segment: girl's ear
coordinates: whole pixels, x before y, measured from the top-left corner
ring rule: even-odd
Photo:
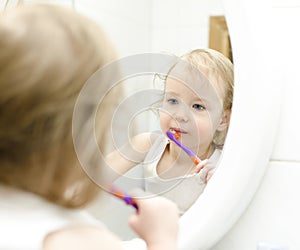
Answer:
[[[223,131],[228,128],[230,120],[231,113],[231,109],[226,109],[228,110],[223,111],[222,117],[221,117],[219,125],[217,129],[217,131]]]

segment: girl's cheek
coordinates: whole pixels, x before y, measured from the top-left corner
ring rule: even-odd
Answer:
[[[171,128],[169,127],[175,126],[179,126],[169,113],[161,113],[160,116],[160,127],[163,133],[165,133]]]
[[[213,124],[211,123],[210,119],[203,119],[199,121],[196,121],[197,125],[196,131],[197,131],[199,137],[200,137],[204,140],[208,140],[206,139],[211,138],[214,132]]]
[[[163,112],[161,112],[160,115],[160,126],[164,133],[167,129],[167,127],[169,123],[170,118]]]

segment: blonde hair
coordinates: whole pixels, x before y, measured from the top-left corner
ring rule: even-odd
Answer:
[[[116,56],[106,36],[97,24],[69,9],[53,5],[32,4],[21,5],[12,10],[3,11],[0,16],[0,152],[0,183],[23,189],[40,195],[51,201],[66,207],[78,207],[84,205],[95,197],[99,188],[86,176],[77,159],[72,140],[72,116],[75,103],[81,89],[90,76],[98,69],[113,60]],[[110,106],[114,95],[104,101],[104,106],[101,110],[98,132],[99,143],[103,145],[104,136],[107,126],[107,119],[111,114]]]
[[[211,83],[215,83],[217,88],[221,90],[222,94],[221,98],[223,99],[223,110],[231,111],[233,99],[234,74],[233,69],[233,65],[231,61],[225,56],[219,52],[215,50],[211,49],[196,49],[182,56],[181,59],[188,62],[191,66],[195,68],[204,74],[208,79]],[[216,131],[214,136],[213,141],[214,146],[218,148],[222,148],[224,144],[227,132],[227,129],[223,131]]]

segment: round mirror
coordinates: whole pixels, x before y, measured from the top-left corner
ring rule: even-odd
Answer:
[[[227,0],[221,1],[169,1],[165,2],[154,0],[141,2],[134,7],[128,6],[121,9],[114,6],[98,6],[103,8],[103,13],[93,16],[105,27],[117,46],[121,51],[121,55],[129,55],[135,53],[142,53],[146,51],[161,52],[167,51],[179,55],[197,47],[208,47],[209,35],[209,16],[225,15],[230,35],[233,59],[235,67],[235,86],[233,110],[228,135],[218,170],[208,184],[205,190],[192,207],[180,218],[180,225],[179,244],[181,249],[209,249],[219,241],[237,221],[246,209],[257,189],[263,176],[270,157],[280,108],[278,103],[280,90],[279,81],[275,81],[272,58],[269,44],[272,38],[272,31],[267,38],[264,33],[272,26],[268,18],[270,7],[267,2],[239,0],[231,1]],[[123,204],[119,203],[108,207],[99,217],[105,221],[118,234],[124,239],[129,239],[133,236],[127,229],[127,215],[133,211],[128,209],[116,223],[116,212],[124,211]],[[91,15],[92,11],[82,2],[74,7]],[[98,205],[92,209],[99,216]],[[217,7],[212,11],[211,6]],[[269,95],[266,99],[266,90]]]

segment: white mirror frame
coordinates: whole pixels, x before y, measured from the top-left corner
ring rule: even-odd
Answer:
[[[204,192],[190,209],[190,212],[183,215],[180,220],[179,249],[197,249],[204,250],[209,249],[219,241],[237,221],[250,203],[262,180],[271,155],[278,125],[280,109],[280,98],[281,82],[272,57],[272,48],[274,30],[270,30],[272,26],[272,13],[270,1],[250,0],[223,0],[224,9],[231,39],[235,69],[235,86],[233,110],[226,143],[220,165]],[[193,226],[191,221],[198,224]]]

